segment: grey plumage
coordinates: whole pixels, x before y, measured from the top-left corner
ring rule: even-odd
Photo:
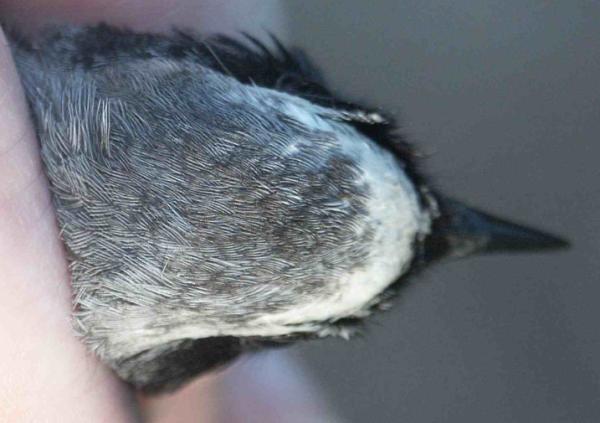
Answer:
[[[224,362],[263,340],[278,340],[305,334],[347,336],[347,328],[335,322],[366,316],[383,297],[384,288],[408,271],[439,213],[436,200],[420,181],[410,180],[409,163],[368,138],[355,125],[380,125],[385,119],[369,111],[322,104],[234,78],[224,61],[214,65],[215,53],[200,39],[141,36],[107,29],[63,28],[32,42],[14,37],[13,50],[33,114],[63,238],[68,250],[73,283],[76,326],[87,344],[125,379],[139,387],[154,390],[176,387],[197,372]],[[363,292],[355,279],[362,273],[379,280]],[[227,55],[235,45],[224,43],[220,52]],[[253,57],[239,57],[239,63],[250,63]]]

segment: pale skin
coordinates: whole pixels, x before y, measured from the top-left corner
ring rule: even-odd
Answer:
[[[4,34],[0,33],[0,337],[2,343],[0,357],[0,421],[21,422],[55,421],[66,422],[129,422],[141,420],[161,422],[216,421],[218,417],[217,409],[232,400],[221,393],[219,376],[207,376],[169,397],[145,398],[133,393],[90,353],[75,335],[70,321],[71,303],[70,283],[66,260],[39,155],[39,149],[20,84]],[[230,2],[183,0],[0,0],[0,20],[24,31],[33,31],[50,23],[86,23],[103,21],[140,30],[163,31],[175,26],[196,28],[199,24],[210,30],[230,30],[236,27],[236,19],[255,13],[263,20],[269,19],[274,5],[255,1]],[[279,421],[285,401],[263,407],[268,393],[253,393],[262,399],[261,422]],[[302,418],[323,418],[322,409],[296,389],[293,393],[296,406],[303,401],[311,406],[303,410]]]

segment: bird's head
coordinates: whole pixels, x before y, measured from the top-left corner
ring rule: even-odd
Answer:
[[[142,35],[100,26],[92,28],[62,30],[38,44],[16,41],[15,55],[37,123],[44,161],[51,184],[64,239],[70,255],[77,310],[76,319],[88,344],[125,379],[138,387],[153,391],[176,387],[198,373],[225,363],[245,351],[307,338],[352,335],[358,323],[389,302],[393,293],[415,272],[439,260],[497,251],[514,252],[564,247],[567,243],[555,237],[478,211],[441,194],[421,170],[422,164],[414,148],[403,139],[393,119],[382,111],[341,99],[328,88],[303,53],[285,49],[274,39],[272,49],[248,35],[244,42],[222,37],[204,39],[181,33],[172,36]]]

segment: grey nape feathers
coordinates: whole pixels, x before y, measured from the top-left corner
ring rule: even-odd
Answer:
[[[174,389],[199,373],[230,361],[242,352],[310,337],[349,336],[360,320],[389,300],[397,281],[438,258],[504,249],[550,248],[565,245],[561,240],[481,213],[437,194],[419,173],[410,147],[400,138],[391,119],[380,112],[338,99],[326,88],[319,74],[301,52],[286,50],[273,38],[271,49],[248,35],[240,41],[224,37],[201,38],[181,32],[167,36],[132,33],[102,25],[94,27],[54,29],[30,40],[13,33],[10,40],[35,123],[72,274],[76,327],[89,347],[124,379],[146,392]]]

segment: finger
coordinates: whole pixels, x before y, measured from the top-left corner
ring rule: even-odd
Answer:
[[[220,418],[222,409],[228,406],[226,393],[221,390],[219,374],[210,374],[195,381],[173,393],[154,397],[141,394],[138,396],[144,419],[148,423],[191,423],[195,422],[212,423],[227,421]]]
[[[218,412],[219,421],[238,423],[258,422],[267,423],[285,422],[289,423],[312,422],[324,422],[335,423],[341,421],[326,400],[325,395],[319,388],[299,361],[293,358],[289,351],[281,350],[275,350],[245,358],[218,376],[218,389],[221,406]]]

